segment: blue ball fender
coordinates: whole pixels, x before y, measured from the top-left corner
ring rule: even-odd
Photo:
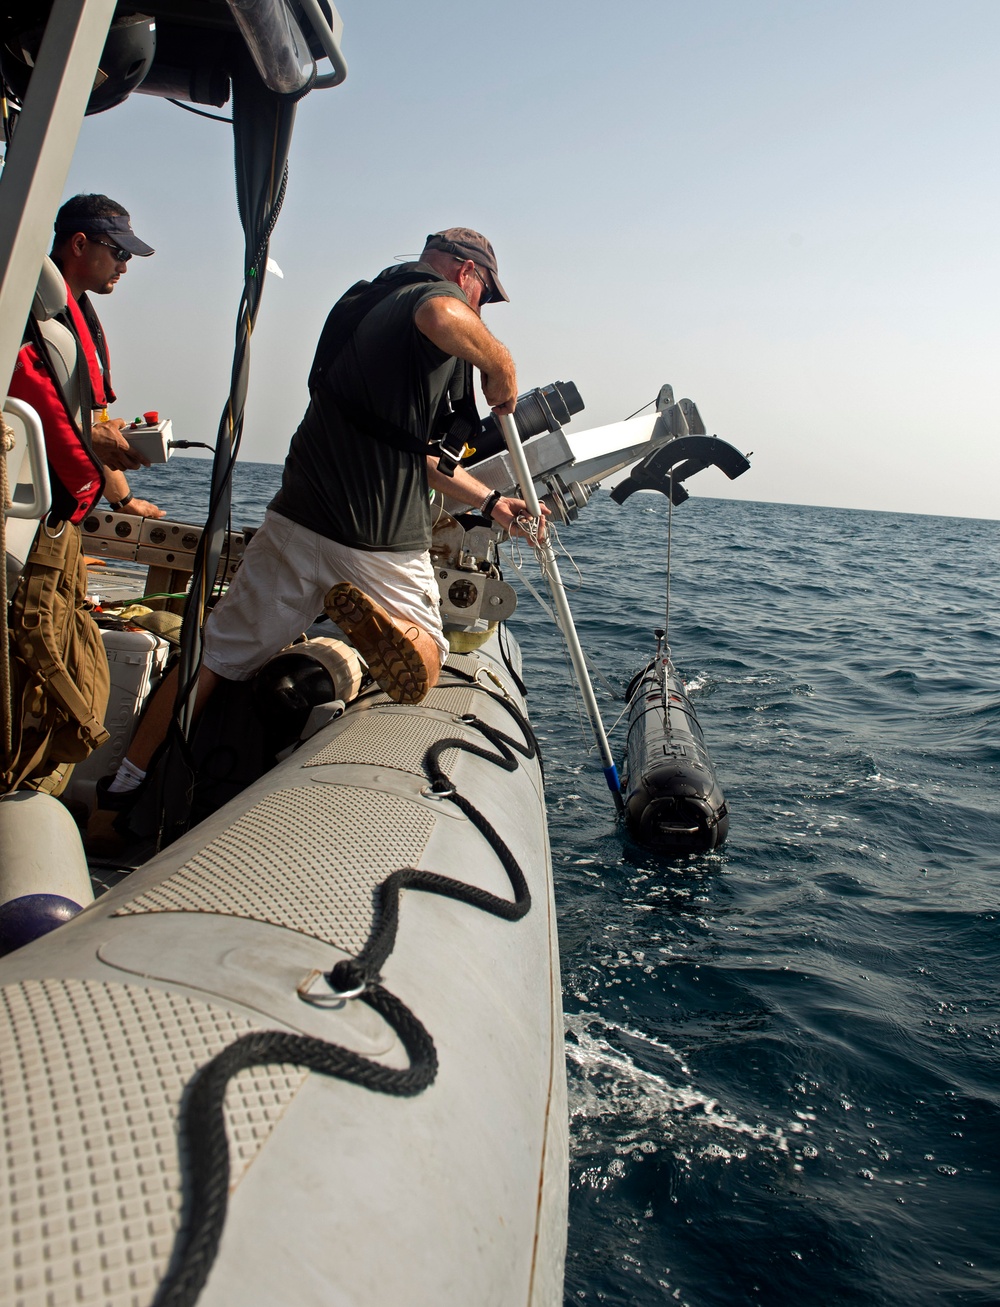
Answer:
[[[8,954],[65,923],[81,911],[82,906],[61,895],[38,893],[19,897],[0,905],[0,956]]]

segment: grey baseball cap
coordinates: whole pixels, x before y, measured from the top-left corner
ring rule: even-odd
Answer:
[[[428,235],[425,244],[425,249],[437,249],[461,259],[470,259],[490,272],[492,284],[491,300],[501,299],[509,302],[509,297],[500,283],[496,257],[492,246],[487,238],[475,230],[462,227],[454,227]]]

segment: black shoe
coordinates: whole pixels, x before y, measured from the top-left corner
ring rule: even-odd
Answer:
[[[96,805],[89,818],[83,838],[84,849],[89,856],[102,859],[114,858],[120,855],[135,839],[128,827],[128,816],[143,791],[141,785],[132,790],[115,792],[109,791],[115,775],[106,775],[98,780],[95,789]]]

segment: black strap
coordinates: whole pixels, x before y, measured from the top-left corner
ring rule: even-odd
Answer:
[[[88,296],[85,292],[78,300],[78,305],[92,339],[101,369],[103,378],[105,403],[110,405],[116,398],[112,383],[108,346],[102,325]]]
[[[447,399],[436,416],[430,440],[424,440],[335,389],[328,379],[329,370],[367,316],[393,292],[409,286],[444,281],[440,274],[411,262],[384,270],[373,282],[359,281],[333,306],[323,327],[309,374],[309,388],[312,395],[321,386],[343,416],[353,424],[379,440],[400,451],[428,455],[440,452],[439,468],[449,476],[461,457],[465,446],[478,437],[482,423],[475,405],[471,365],[461,359],[453,377]]]
[[[474,449],[481,435],[483,423],[476,406],[473,389],[473,375],[472,364],[460,359],[460,366],[456,368],[448,395],[439,415],[437,424],[440,452],[438,470],[451,477],[455,468],[463,459],[467,448]]]
[[[328,315],[320,336],[309,374],[308,383],[310,393],[314,392],[366,316],[392,293],[407,286],[444,280],[435,271],[410,263],[384,270],[373,282],[362,280],[354,284],[335,304]]]
[[[426,455],[435,453],[437,446],[413,435],[410,431],[376,414],[364,406],[355,404],[340,392],[326,386],[326,397],[352,424],[378,440],[400,451]]]

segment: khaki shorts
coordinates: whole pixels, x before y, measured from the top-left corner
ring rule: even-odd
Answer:
[[[347,581],[357,586],[401,623],[413,623],[431,635],[445,660],[449,648],[442,629],[437,582],[427,551],[388,552],[353,549],[311,531],[269,510],[260,529],[253,536],[231,585],[210,616],[205,628],[203,665],[225,679],[239,681],[250,679],[268,659],[308,628],[323,613],[326,594],[337,583]]]

